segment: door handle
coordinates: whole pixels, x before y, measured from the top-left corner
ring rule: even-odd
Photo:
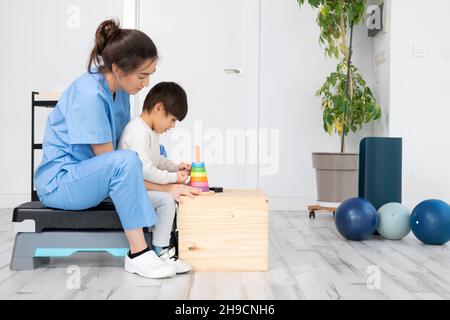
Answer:
[[[240,69],[230,68],[225,69],[223,70],[228,74],[242,74],[242,70]]]

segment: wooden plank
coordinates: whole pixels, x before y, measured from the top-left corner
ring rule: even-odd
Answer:
[[[191,272],[187,274],[178,275],[172,278],[164,280],[161,285],[158,297],[159,300],[186,300],[189,298],[189,294],[193,281],[195,272]]]
[[[216,293],[216,281],[215,272],[204,271],[206,272],[193,272],[193,279],[192,284],[189,291],[188,299],[199,300],[206,300],[215,299]]]
[[[334,212],[338,209],[335,207],[326,207],[318,205],[310,205],[309,204],[308,209],[309,212],[314,211],[323,211],[330,212]]]
[[[269,300],[277,298],[271,287],[269,273],[265,272],[241,272],[241,279],[242,287],[244,291],[243,295],[244,299],[255,300]]]
[[[214,299],[221,300],[238,300],[247,299],[245,291],[243,287],[242,279],[241,277],[242,273],[238,272],[215,272],[215,292]]]

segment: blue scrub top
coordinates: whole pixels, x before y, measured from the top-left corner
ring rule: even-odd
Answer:
[[[37,194],[42,195],[52,192],[57,186],[57,178],[65,172],[64,167],[95,157],[90,144],[100,144],[112,142],[115,150],[126,124],[130,121],[130,109],[129,94],[122,90],[117,91],[114,99],[103,75],[96,69],[93,74],[87,72],[74,81],[64,92],[54,109],[48,117],[43,144],[43,159],[35,173],[34,178]]]

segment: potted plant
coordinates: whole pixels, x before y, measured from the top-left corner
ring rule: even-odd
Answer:
[[[307,0],[312,7],[318,10],[317,22],[320,28],[319,42],[325,49],[325,56],[339,60],[336,71],[330,74],[316,94],[321,100],[321,107],[323,111],[323,121],[324,129],[329,135],[336,134],[340,135],[340,153],[313,153],[313,164],[316,172],[318,195],[318,200],[325,202],[341,202],[350,197],[357,195],[358,179],[358,154],[345,153],[345,137],[351,132],[357,132],[366,124],[381,117],[381,109],[367,84],[352,61],[353,47],[353,34],[354,26],[362,22],[364,18],[366,4],[366,0]],[[297,0],[300,7],[304,4],[305,0]]]

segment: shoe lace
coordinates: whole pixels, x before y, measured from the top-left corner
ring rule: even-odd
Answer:
[[[163,251],[163,252],[160,256],[160,257],[174,261],[177,261],[179,259],[177,253],[176,255],[175,247],[174,247],[167,249]]]

